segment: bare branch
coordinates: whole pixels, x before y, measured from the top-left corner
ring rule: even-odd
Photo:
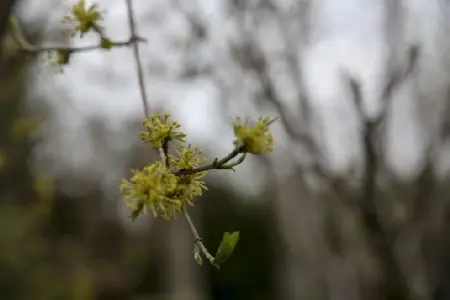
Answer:
[[[413,73],[417,66],[420,52],[420,47],[417,45],[412,45],[409,49],[407,55],[408,58],[406,68],[402,69],[395,70],[392,74],[382,94],[382,110],[375,122],[379,123],[383,122],[386,116],[388,108],[394,92],[396,88],[400,85]]]
[[[362,184],[362,192],[358,199],[357,203],[361,210],[363,224],[369,235],[369,242],[379,258],[385,274],[390,276],[391,279],[385,281],[386,287],[386,299],[410,299],[410,294],[407,284],[398,262],[392,248],[392,237],[386,231],[378,214],[377,203],[377,176],[380,165],[380,159],[376,144],[377,139],[376,135],[378,127],[385,120],[392,96],[394,91],[413,71],[417,63],[419,48],[414,46],[410,48],[407,67],[403,70],[393,72],[393,73],[384,90],[382,96],[382,110],[378,117],[373,120],[370,120],[364,116],[362,95],[359,83],[354,79],[348,78],[350,88],[352,92],[354,104],[363,125],[362,135],[364,159],[364,170]]]
[[[149,115],[148,99],[144,81],[143,69],[141,60],[140,55],[139,45],[135,42],[133,45],[133,50],[137,72],[139,88],[142,102],[144,109],[145,116],[148,117]],[[136,24],[132,4],[132,0],[126,0],[126,4],[127,10],[130,33],[132,39],[139,39],[136,31]],[[164,152],[159,151],[160,155]],[[165,159],[162,160],[165,161]]]
[[[385,280],[386,288],[383,299],[409,299],[409,291],[398,262],[392,248],[392,239],[386,232],[384,228],[377,209],[377,176],[379,165],[379,157],[375,143],[376,141],[377,126],[378,122],[368,120],[364,116],[362,106],[363,101],[360,86],[356,80],[349,78],[349,84],[353,94],[353,100],[359,115],[363,123],[362,137],[364,158],[364,170],[362,182],[361,193],[357,198],[354,204],[358,206],[361,212],[363,225],[368,235],[367,241],[371,246],[378,258],[384,274],[391,279]],[[380,121],[384,116],[383,114]]]

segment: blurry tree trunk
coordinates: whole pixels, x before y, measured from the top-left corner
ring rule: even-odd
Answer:
[[[281,252],[277,257],[276,269],[277,291],[283,297],[279,298],[290,300],[301,299],[328,299],[328,293],[326,281],[326,269],[327,253],[321,234],[321,227],[320,212],[317,199],[308,194],[302,179],[297,173],[281,179],[275,184],[276,193],[273,198],[275,220],[280,238]]]

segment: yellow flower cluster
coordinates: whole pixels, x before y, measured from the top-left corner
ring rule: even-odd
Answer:
[[[143,142],[150,144],[154,148],[158,149],[162,148],[168,158],[163,162],[159,161],[151,164],[140,170],[133,170],[131,180],[123,180],[120,188],[125,197],[125,202],[132,211],[131,218],[136,218],[144,209],[156,217],[160,216],[170,220],[175,218],[185,205],[193,205],[194,198],[201,195],[207,188],[203,179],[206,174],[206,170],[217,167],[214,163],[208,168],[203,167],[199,169],[199,165],[205,161],[201,149],[181,145],[173,156],[168,153],[168,142],[175,140],[185,142],[186,134],[180,131],[181,126],[178,122],[169,120],[171,116],[167,114],[163,117],[157,114],[143,122],[147,130],[139,133]],[[273,147],[273,138],[269,131],[270,124],[274,121],[268,118],[260,118],[253,127],[247,118],[243,123],[238,117],[234,123],[234,129],[236,137],[235,145],[239,153],[246,152],[256,154],[260,154],[272,151]],[[221,164],[222,169],[230,159],[228,159]]]
[[[160,216],[166,219],[175,219],[177,214],[181,211],[183,204],[193,205],[193,199],[197,196],[201,196],[203,191],[206,187],[203,181],[200,180],[205,174],[198,173],[191,175],[178,176],[172,173],[168,168],[158,161],[140,170],[133,170],[131,179],[129,181],[124,179],[120,187],[121,192],[125,195],[125,203],[132,211],[132,217],[135,218],[145,209],[156,217]]]
[[[170,169],[187,170],[191,170],[197,168],[199,164],[205,161],[205,158],[201,157],[202,151],[197,148],[180,146],[176,156],[168,155],[168,166],[159,161],[147,166],[141,170],[133,170],[131,180],[123,180],[120,187],[121,191],[125,196],[125,201],[127,205],[132,211],[131,217],[135,218],[145,209],[150,212],[156,217],[160,216],[166,219],[175,219],[177,215],[185,204],[193,205],[193,199],[198,196],[201,196],[203,191],[207,189],[203,179],[207,172],[196,172],[192,174],[177,175]],[[153,147],[162,146],[167,140],[184,138],[186,134],[176,131],[180,127],[178,123],[169,121],[168,114],[162,121],[157,114],[150,119],[143,123],[150,130],[140,134],[143,141],[152,144]]]
[[[132,177],[129,181],[124,179],[119,189],[125,194],[125,201],[128,207],[137,215],[141,212],[144,207],[155,216],[161,215],[167,218],[174,217],[176,212],[181,209],[182,202],[174,197],[173,196],[177,188],[177,177],[170,172],[161,162],[157,162],[148,166],[147,166],[142,170],[132,170]]]
[[[73,35],[78,33],[82,36],[88,32],[93,31],[99,33],[103,33],[103,27],[100,26],[99,23],[103,18],[101,12],[97,9],[97,5],[93,4],[89,6],[86,6],[85,0],[80,0],[72,7],[70,16],[66,16],[64,19],[65,22],[70,22],[75,24]]]
[[[269,130],[269,126],[277,119],[272,119],[268,117],[260,117],[254,126],[252,126],[249,119],[247,117],[243,122],[239,117],[235,119],[233,126],[234,132],[236,139],[234,143],[237,148],[243,148],[242,152],[245,152],[255,154],[262,154],[267,153],[273,151],[274,138],[273,137]]]
[[[181,126],[178,122],[174,121],[170,121],[170,115],[166,113],[163,119],[159,114],[154,114],[151,118],[144,121],[144,125],[148,131],[138,133],[143,142],[151,144],[153,148],[157,149],[163,147],[165,143],[174,140],[178,140],[185,143],[186,134],[178,131]]]
[[[194,148],[189,145],[187,148],[183,146],[176,150],[178,156],[176,157],[170,156],[170,159],[172,166],[180,170],[185,170],[197,168],[199,164],[205,162],[205,158],[201,156],[204,152],[198,148]]]

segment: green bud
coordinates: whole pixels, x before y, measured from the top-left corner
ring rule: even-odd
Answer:
[[[197,244],[194,245],[193,255],[196,262],[200,265],[202,265],[202,257],[200,251],[200,250]]]
[[[111,49],[113,46],[113,44],[111,40],[105,37],[101,37],[101,47],[104,49]]]
[[[70,60],[70,56],[71,52],[68,50],[57,50],[56,53],[56,64],[59,65],[66,65],[68,64]]]

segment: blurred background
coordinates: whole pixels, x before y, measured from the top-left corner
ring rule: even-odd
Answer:
[[[150,299],[203,300],[293,300],[450,299],[450,140],[450,51],[450,1],[441,0],[133,0],[139,34],[148,41],[140,45],[151,112],[169,112],[182,123],[191,144],[204,148],[209,158],[225,156],[233,147],[232,117],[268,115],[281,117],[273,129],[277,149],[270,155],[250,158],[234,172],[212,171],[207,179],[210,190],[190,209],[206,245],[214,253],[224,231],[240,230],[242,236],[234,254],[219,272],[209,266],[198,266],[192,257],[193,239],[184,219],[173,222],[142,216],[132,223],[117,188],[122,178],[129,176],[129,169],[142,167],[158,157],[137,138],[144,115],[131,48],[84,52],[73,57],[69,66],[55,68],[53,57],[43,54],[26,55],[18,50],[7,34],[3,39],[0,67],[0,300],[139,300]],[[96,35],[70,39],[69,27],[61,22],[75,1],[39,0],[17,0],[14,10],[26,38],[35,45],[83,46],[97,43]],[[125,0],[104,0],[97,2],[105,13],[103,22],[108,36],[115,41],[128,40],[129,34]]]

